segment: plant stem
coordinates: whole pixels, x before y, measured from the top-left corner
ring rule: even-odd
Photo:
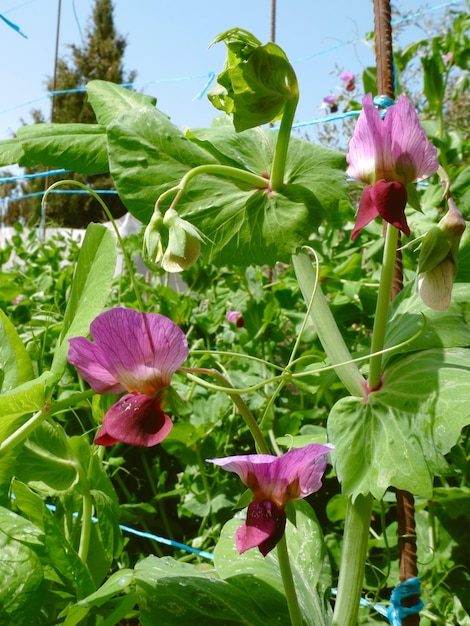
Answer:
[[[342,363],[340,367],[335,368],[335,372],[348,390],[353,396],[366,397],[366,382],[353,360],[336,323],[323,293],[320,287],[310,258],[306,253],[300,253],[292,256],[295,273],[305,301],[310,311],[310,315],[321,343],[327,355],[333,366]]]
[[[277,555],[288,607],[291,623],[292,626],[302,626],[303,620],[296,592],[291,568],[289,558],[285,533],[277,545]]]
[[[375,390],[380,386],[381,380],[381,376],[382,354],[379,353],[384,347],[388,315],[388,309],[390,304],[392,284],[393,280],[398,237],[398,230],[393,226],[387,224],[385,232],[385,239],[383,261],[377,301],[371,345],[371,351],[368,386],[370,390]]]
[[[293,121],[299,98],[299,95],[297,83],[295,79],[295,83],[291,85],[292,93],[292,98],[286,102],[278,134],[272,168],[270,182],[270,187],[272,191],[277,191],[284,183],[284,177],[287,158],[288,145],[289,145]]]
[[[258,453],[271,454],[269,447],[259,426],[249,408],[240,396],[232,391],[233,388],[231,384],[221,373],[214,369],[202,368],[180,368],[179,372],[183,371],[189,379],[194,380],[190,372],[195,372],[205,374],[215,378],[226,393],[228,393],[239,410],[255,441]],[[204,382],[199,379],[195,379],[200,384]]]
[[[332,626],[356,626],[364,575],[365,565],[368,548],[369,530],[373,499],[371,495],[364,496],[359,495],[354,502],[349,501],[346,516],[343,541],[337,598],[334,611]]]
[[[48,412],[43,409],[37,412],[9,436],[0,444],[0,456],[21,443],[25,439],[48,417]]]
[[[184,190],[192,178],[202,174],[207,175],[217,176],[238,181],[246,184],[255,188],[266,189],[269,185],[269,181],[263,177],[243,169],[235,167],[215,164],[208,164],[195,167],[185,174],[176,188],[180,193]],[[174,202],[171,203],[173,207]]]

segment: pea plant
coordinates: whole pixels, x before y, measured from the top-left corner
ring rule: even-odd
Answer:
[[[89,224],[81,246],[56,241],[34,247],[19,232],[1,257],[4,264],[16,249],[16,257],[1,278],[10,290],[1,295],[0,400],[0,540],[2,544],[0,615],[3,624],[250,624],[335,625],[399,623],[419,614],[425,624],[470,624],[465,521],[470,517],[468,475],[470,407],[469,248],[465,228],[469,168],[454,154],[458,133],[445,134],[444,83],[431,84],[445,44],[439,39],[426,51],[426,90],[439,89],[437,126],[420,120],[411,99],[404,93],[389,103],[372,89],[363,96],[347,154],[291,135],[300,91],[294,70],[282,49],[236,27],[215,39],[227,47],[227,62],[209,99],[221,113],[210,127],[179,131],[151,97],[96,79],[86,86],[97,124],[38,124],[19,128],[16,138],[0,144],[2,163],[39,163],[92,175],[110,172],[124,205],[143,225],[142,235],[123,240],[100,224]],[[413,495],[420,576],[400,582],[397,561],[396,506],[400,491]],[[445,43],[465,71],[464,36],[457,28]],[[403,288],[394,293],[398,252],[402,259]],[[145,277],[134,265],[139,246],[149,272]],[[117,252],[125,257],[123,273],[115,274]],[[412,56],[398,57],[402,73]],[[53,188],[78,184],[64,179]]]

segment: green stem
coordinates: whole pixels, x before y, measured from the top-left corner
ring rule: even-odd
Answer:
[[[354,502],[349,501],[346,516],[343,540],[340,571],[338,583],[337,599],[335,605],[332,626],[356,626],[364,576],[365,564],[368,550],[369,530],[373,499],[371,495],[364,496],[359,495]]]
[[[234,167],[214,164],[208,164],[195,167],[185,174],[176,188],[179,191],[183,191],[191,180],[199,175],[208,175],[217,176],[234,180],[244,183],[255,188],[266,189],[269,185],[269,181],[265,178],[248,171]]]
[[[376,308],[371,345],[371,353],[369,371],[369,379],[368,384],[369,390],[375,390],[380,386],[381,380],[381,376],[382,356],[381,352],[384,347],[390,301],[397,247],[398,237],[398,230],[393,226],[386,224],[385,239],[383,261]]]
[[[291,626],[302,626],[303,620],[293,579],[292,570],[290,564],[285,533],[277,545],[277,553],[280,571],[283,583],[291,622]]]
[[[32,417],[23,424],[0,444],[0,456],[6,453],[21,443],[25,439],[48,417],[49,413],[43,409],[34,414]]]
[[[295,273],[305,301],[310,311],[310,315],[321,343],[338,376],[352,396],[366,397],[366,382],[353,360],[341,334],[323,293],[319,285],[311,260],[307,254],[300,253],[292,256]]]
[[[283,186],[287,155],[291,134],[292,126],[299,98],[299,93],[296,79],[291,86],[292,96],[290,100],[286,101],[282,118],[278,133],[270,180],[270,187],[272,191],[276,191]]]
[[[106,204],[98,194],[92,189],[86,185],[78,181],[71,179],[54,182],[46,191],[43,197],[42,204],[46,202],[47,195],[53,188],[67,184],[79,187],[89,192],[97,201],[101,206],[112,225],[119,243],[130,278],[133,286],[139,309],[141,312],[144,310],[139,288],[138,287],[132,262],[125,247],[124,242],[114,219]]]
[[[83,491],[82,502],[82,509],[81,530],[78,554],[83,563],[87,562],[89,547],[90,543],[92,522],[93,508],[92,500],[88,484],[82,484]]]
[[[240,396],[234,392],[231,384],[221,373],[214,369],[198,368],[191,368],[191,370],[185,368],[184,372],[190,380],[195,380],[200,384],[204,384],[204,381],[192,376],[190,372],[196,372],[208,375],[216,379],[219,383],[221,387],[221,391],[224,391],[231,396],[232,400],[239,410],[255,441],[258,453],[268,454],[272,454],[259,426],[249,408]],[[181,367],[179,371],[183,369]]]

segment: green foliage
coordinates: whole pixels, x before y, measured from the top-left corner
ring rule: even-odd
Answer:
[[[337,585],[348,498],[374,495],[364,588],[372,600],[386,603],[399,577],[395,489],[404,489],[415,493],[419,567],[426,609],[421,623],[468,623],[470,483],[469,325],[469,234],[463,235],[452,305],[444,312],[427,309],[417,295],[419,241],[403,242],[404,289],[389,308],[381,386],[359,398],[347,396],[318,338],[319,307],[308,317],[297,279],[289,262],[298,249],[308,243],[317,255],[318,279],[353,369],[366,375],[383,244],[381,227],[373,222],[361,234],[360,247],[349,239],[354,214],[347,194],[343,154],[295,137],[278,160],[285,136],[280,130],[254,128],[290,111],[296,98],[295,78],[283,52],[237,28],[218,37],[228,45],[228,61],[218,80],[225,90],[212,98],[233,120],[218,117],[210,128],[179,131],[149,97],[101,80],[90,80],[87,89],[94,116],[76,101],[78,117],[21,128],[16,139],[0,144],[0,162],[72,168],[88,176],[111,172],[123,203],[145,224],[151,220],[157,199],[161,212],[174,212],[204,234],[203,257],[175,279],[153,265],[145,275],[133,265],[142,246],[142,234],[125,240],[125,249],[134,261],[115,276],[116,244],[113,235],[102,226],[91,224],[81,245],[63,235],[44,241],[19,229],[2,252],[0,311],[0,542],[3,556],[0,572],[0,621],[9,624],[118,624],[135,619],[144,624],[229,624],[290,623],[289,610],[276,551],[263,558],[256,549],[238,555],[233,536],[243,518],[231,518],[253,498],[236,477],[206,463],[205,459],[254,452],[251,434],[241,415],[249,411],[274,450],[328,439],[334,443],[333,467],[324,479],[324,489],[289,508],[286,537],[303,623],[329,625],[332,618],[331,586]],[[136,449],[121,443],[106,449],[90,442],[116,395],[96,396],[67,364],[68,338],[88,334],[90,323],[104,308],[124,306],[167,315],[186,332],[191,350],[185,368],[174,376],[166,401],[174,426],[168,437],[155,449]],[[428,129],[451,179],[451,192],[464,213],[470,208],[468,141],[457,114],[450,129],[445,124],[451,86],[459,93],[442,54],[451,50],[460,72],[468,72],[468,16],[455,14],[452,31],[396,52],[400,79],[420,52]],[[417,186],[408,207],[413,234],[419,238],[434,227],[442,213],[442,185],[432,178],[426,187]],[[109,51],[111,2],[97,3],[87,52],[101,58],[110,53],[115,71],[125,47],[122,39]],[[101,78],[106,67],[73,49],[77,69],[67,75],[75,80],[89,66],[89,79]],[[370,625],[384,620],[370,608],[362,608],[356,623]],[[181,543],[214,553],[214,563],[181,550]],[[154,540],[128,534],[124,542],[119,524],[150,532]],[[227,311],[240,311],[240,325],[227,321]],[[363,81],[371,89],[374,72],[367,70]],[[162,246],[169,241],[159,222]],[[222,374],[233,389],[219,385]]]

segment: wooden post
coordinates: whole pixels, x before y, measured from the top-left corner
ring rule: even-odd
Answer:
[[[374,0],[374,11],[375,45],[377,76],[376,81],[378,94],[395,99],[392,38],[390,0]],[[400,568],[400,580],[403,581],[417,576],[417,553],[414,508],[414,498],[412,494],[401,490],[397,490],[397,505],[398,541]],[[393,299],[403,288],[402,263],[401,252],[399,249],[396,260],[391,298]],[[408,616],[402,620],[403,626],[418,626],[420,622],[420,616],[418,614]],[[420,600],[416,595],[402,601],[405,606],[414,606]]]

